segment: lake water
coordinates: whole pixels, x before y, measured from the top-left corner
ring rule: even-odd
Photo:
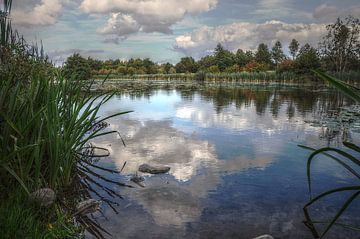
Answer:
[[[105,175],[110,178],[131,184],[134,188],[116,187],[100,180],[99,182],[112,188],[122,195],[124,199],[109,198],[117,202],[116,212],[106,204],[102,204],[103,214],[95,214],[96,221],[116,238],[251,238],[264,234],[270,234],[277,238],[312,238],[312,234],[302,222],[304,218],[302,208],[309,198],[306,174],[306,162],[309,152],[297,146],[301,144],[317,148],[327,145],[341,147],[342,133],[332,133],[322,127],[314,126],[310,122],[321,118],[328,111],[349,104],[339,93],[322,90],[302,90],[294,88],[233,88],[225,86],[147,88],[120,93],[114,97],[101,109],[100,116],[107,116],[120,111],[131,110],[135,112],[109,120],[109,129],[119,131],[126,144],[125,148],[117,135],[105,136],[93,143],[97,146],[108,148],[112,156],[98,161],[100,165],[120,170],[127,161],[121,175],[111,174]],[[335,163],[320,156],[313,164],[314,193],[318,193],[330,188],[348,185],[356,182],[354,178]],[[329,220],[337,211],[350,194],[338,194],[313,206],[309,212],[316,220]],[[145,188],[128,181],[142,163],[165,165],[171,167],[169,174],[159,175],[138,174],[145,177]],[[341,218],[341,222],[360,226],[360,204],[358,199]],[[334,227],[329,233],[327,238],[355,239],[360,237],[360,233],[339,227]],[[356,142],[360,138],[357,133],[350,130],[346,136]],[[106,198],[106,193],[99,191]],[[320,232],[322,225],[317,225]]]

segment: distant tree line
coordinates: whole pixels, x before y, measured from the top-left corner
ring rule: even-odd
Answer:
[[[90,58],[84,58],[78,54],[74,54],[67,59],[63,68],[67,75],[72,74],[73,77],[89,78],[93,74],[97,74],[104,75],[109,73],[123,75],[148,74],[166,74],[203,72],[208,73],[218,73],[222,72],[231,73],[244,71],[251,72],[268,71],[304,73],[311,69],[322,68],[329,71],[340,73],[352,70],[358,70],[360,66],[360,20],[351,16],[342,19],[338,18],[335,23],[330,24],[326,27],[327,33],[316,48],[307,43],[302,46],[295,38],[291,41],[288,47],[288,54],[284,53],[283,46],[280,41],[276,41],[274,45],[270,47],[263,43],[259,44],[256,51],[245,51],[239,48],[236,52],[232,52],[226,49],[219,43],[214,50],[213,54],[204,57],[197,61],[191,57],[182,57],[178,63],[174,65],[170,63],[158,64],[148,58],[144,59],[132,59],[124,61],[118,59],[102,61]]]

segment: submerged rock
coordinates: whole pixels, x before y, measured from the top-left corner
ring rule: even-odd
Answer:
[[[95,213],[96,211],[100,210],[100,201],[93,199],[89,199],[78,203],[76,207],[76,215],[83,215],[91,213]]]
[[[255,239],[275,239],[270,235],[266,235],[268,234],[264,235],[254,238]]]
[[[50,206],[55,202],[56,196],[55,192],[51,189],[49,188],[43,188],[39,189],[30,194],[30,198],[43,207],[48,207]]]
[[[140,165],[138,170],[141,172],[145,173],[156,174],[160,174],[169,172],[170,168],[171,167],[163,166],[156,166],[145,164],[141,164],[143,165]]]

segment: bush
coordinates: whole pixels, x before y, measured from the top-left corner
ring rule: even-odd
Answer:
[[[72,56],[68,57],[63,68],[63,73],[65,78],[71,80],[69,79],[74,80],[74,79],[82,81],[85,80],[89,80],[91,77],[91,70],[89,62],[78,54],[73,54]]]

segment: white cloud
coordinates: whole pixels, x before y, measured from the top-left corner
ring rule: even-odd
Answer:
[[[83,0],[80,7],[83,11],[88,13],[111,14],[111,16],[107,23],[103,28],[98,30],[98,32],[106,34],[114,34],[120,36],[125,36],[139,31],[146,32],[152,32],[171,33],[171,26],[180,21],[186,16],[197,14],[208,11],[216,7],[217,3],[217,0],[185,0],[181,1],[171,0],[164,1],[160,0],[140,0],[136,1],[126,0],[105,0],[101,1],[95,0]]]
[[[132,16],[130,15],[118,13],[112,13],[110,19],[108,19],[107,24],[102,28],[98,30],[99,33],[106,34],[116,34],[120,36],[128,35],[129,34],[138,32],[140,30],[140,26]]]
[[[14,9],[12,13],[13,21],[16,25],[23,26],[29,26],[34,25],[39,26],[52,25],[56,23],[62,11],[63,7],[63,3],[68,1],[56,0],[41,0],[41,2],[36,4],[31,9],[26,9],[20,8],[26,6],[19,5],[15,5]],[[16,6],[22,6],[17,9]]]
[[[326,30],[324,24],[290,24],[279,21],[270,21],[260,24],[245,22],[240,22],[214,27],[205,26],[197,29],[190,33],[177,37],[174,49],[197,58],[205,55],[215,47],[217,43],[223,44],[227,49],[235,51],[240,48],[246,50],[255,50],[259,43],[263,42],[270,45],[274,44],[275,40],[280,40],[283,44],[283,46],[287,46],[290,41],[295,37],[301,44],[308,43],[316,45]]]
[[[360,5],[355,5],[345,9],[340,9],[336,6],[327,4],[322,4],[316,8],[313,14],[313,18],[327,21],[331,21],[338,17],[343,17],[349,15],[351,15],[355,17],[360,17]]]

